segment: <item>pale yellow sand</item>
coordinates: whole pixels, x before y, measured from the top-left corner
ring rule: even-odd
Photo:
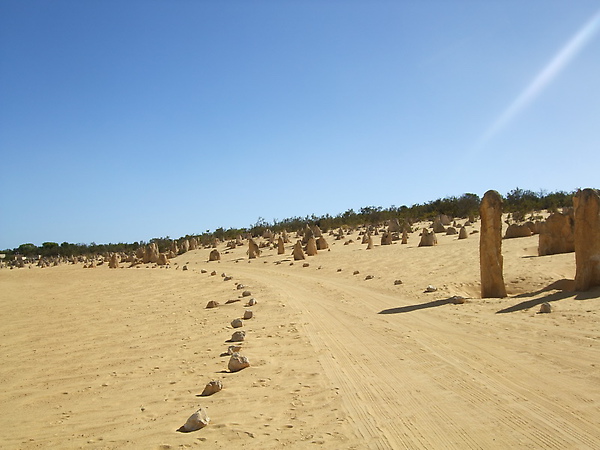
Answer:
[[[263,248],[263,256],[248,263],[245,245],[228,252],[221,244],[222,262],[207,262],[209,250],[191,251],[173,260],[180,268],[107,269],[106,265],[86,270],[80,265],[0,271],[0,400],[3,422],[0,432],[1,448],[278,448],[285,446],[293,448],[600,448],[600,290],[577,294],[551,288],[568,286],[575,273],[574,253],[537,258],[537,236],[502,241],[509,299],[479,299],[478,235],[459,241],[456,236],[438,235],[437,247],[417,248],[418,234],[413,232],[407,245],[379,246],[379,236],[374,236],[375,249],[367,251],[356,232],[350,245],[327,236],[331,249],[308,259],[309,267]],[[232,374],[226,372],[228,357],[221,356],[233,331],[229,322],[243,314],[245,301],[224,306],[225,301],[241,295],[234,282],[242,282],[259,302],[252,309],[256,317],[243,323],[248,336],[241,353],[249,357],[252,367]],[[205,429],[187,434],[176,431],[199,406],[206,406],[212,422]],[[210,397],[198,397],[210,379],[222,379],[225,390]],[[550,301],[554,309],[552,314],[537,314],[541,301]],[[466,304],[456,305],[443,301],[454,295],[469,297]],[[223,306],[214,310],[204,309],[209,300],[219,300]],[[423,292],[430,283],[439,289],[434,293]],[[220,273],[234,276],[225,283]]]

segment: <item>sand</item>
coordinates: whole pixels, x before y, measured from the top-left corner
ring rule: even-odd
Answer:
[[[0,401],[4,422],[0,430],[2,449],[85,448],[95,449],[240,448],[414,449],[449,448],[600,448],[600,289],[579,293],[569,291],[575,272],[574,253],[537,257],[538,236],[503,240],[504,270],[508,299],[479,299],[478,234],[463,240],[438,234],[439,246],[418,248],[418,231],[411,234],[407,245],[379,246],[379,236],[374,236],[375,249],[367,250],[355,231],[352,245],[326,235],[331,250],[292,264],[292,244],[286,244],[285,256],[264,248],[261,256],[248,262],[246,246],[228,250],[220,244],[221,262],[207,262],[210,249],[193,250],[172,260],[170,268],[154,268],[149,264],[136,268],[108,269],[107,264],[87,270],[80,264],[46,268],[0,269]],[[252,366],[232,374],[227,369],[231,321],[248,309],[255,313],[242,327],[248,334],[240,352],[248,357]],[[212,419],[206,428],[185,434],[177,431],[201,405]],[[207,398],[199,395],[212,379],[223,381],[223,390]],[[551,302],[553,313],[538,314],[541,302]],[[456,294],[467,298],[465,304],[453,304],[447,300]],[[205,309],[208,300],[220,301],[219,308]],[[258,300],[253,308],[244,307],[250,297]],[[438,288],[436,292],[424,292],[429,284]],[[243,290],[249,290],[252,296],[240,298]],[[223,282],[222,272],[234,278]]]

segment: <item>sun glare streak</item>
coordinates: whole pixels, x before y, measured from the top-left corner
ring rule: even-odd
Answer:
[[[480,147],[487,142],[500,131],[524,109],[537,98],[540,94],[571,61],[584,47],[594,36],[600,27],[600,9],[560,50],[527,87],[493,123],[486,131],[480,139],[478,147]]]

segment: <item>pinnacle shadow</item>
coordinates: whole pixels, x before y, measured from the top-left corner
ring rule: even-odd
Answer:
[[[496,312],[498,314],[509,313],[529,309],[547,302],[553,302],[571,298],[578,301],[600,298],[600,288],[595,288],[588,291],[579,292],[569,289],[565,289],[558,292],[551,293],[541,297],[528,300],[522,302],[503,309]],[[513,298],[525,298],[534,296],[550,290],[559,289],[556,286],[565,281],[571,282],[573,280],[560,280],[557,282],[553,283],[547,287],[535,292],[522,294]]]
[[[445,299],[435,300],[428,302],[419,304],[411,305],[400,307],[391,308],[380,311],[378,314],[394,314],[411,312],[419,310],[442,306],[447,304],[451,304],[453,303],[451,298]]]

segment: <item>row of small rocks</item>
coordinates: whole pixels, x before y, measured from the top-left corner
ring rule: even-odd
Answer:
[[[242,347],[239,343],[245,340],[247,333],[243,330],[235,330],[229,341],[233,344],[228,347],[226,354],[230,355],[228,365],[228,369],[232,374],[250,366],[249,359],[245,356],[240,354]],[[198,430],[207,426],[210,422],[210,418],[207,413],[206,409],[201,407],[188,418],[186,422],[178,431],[189,432]],[[211,380],[205,387],[201,396],[209,396],[219,392],[223,389],[223,384],[221,380]],[[230,324],[234,329],[243,327],[244,323],[243,320],[248,320],[253,318],[254,314],[252,310],[246,309],[242,317],[233,319]],[[243,298],[252,296],[249,290],[244,290],[239,298],[228,300],[225,304],[230,304],[238,302]],[[210,300],[205,307],[209,309],[219,307],[220,303],[215,300]],[[253,306],[257,304],[256,299],[250,298],[245,306]],[[221,274],[225,282],[233,278],[225,274]],[[239,282],[236,286],[238,290],[244,289],[244,285]],[[217,275],[214,272],[210,275]]]

